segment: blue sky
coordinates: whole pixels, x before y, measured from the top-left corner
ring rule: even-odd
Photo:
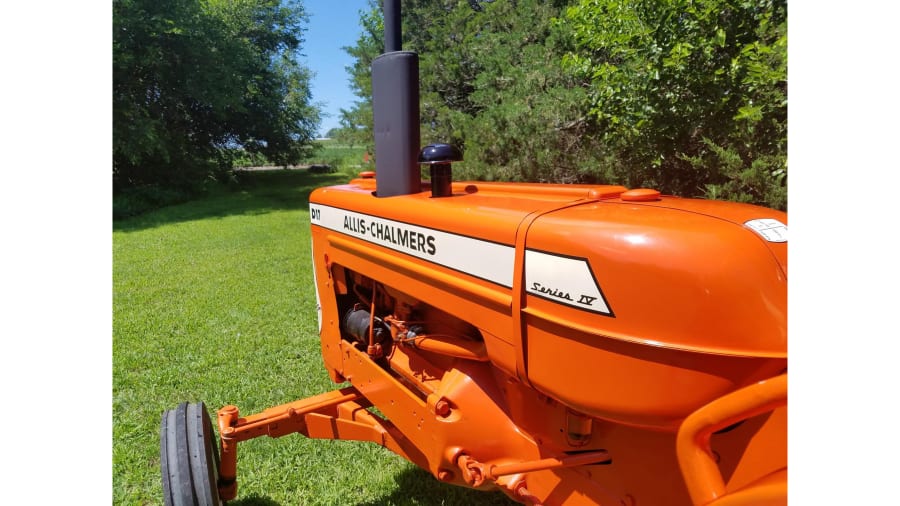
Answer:
[[[340,109],[349,109],[357,98],[349,88],[349,76],[344,68],[354,63],[352,58],[340,48],[355,45],[360,32],[359,11],[368,9],[368,0],[304,0],[304,5],[309,16],[302,52],[304,56],[300,59],[315,73],[312,83],[313,101],[321,104],[324,113],[319,132],[321,136],[331,128],[338,126]]]

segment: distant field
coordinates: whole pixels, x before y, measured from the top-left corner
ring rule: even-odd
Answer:
[[[327,377],[320,355],[310,257],[308,195],[315,187],[347,181],[343,174],[311,174],[306,171],[274,170],[244,174],[239,189],[115,222],[113,233],[113,503],[119,505],[162,505],[162,492],[159,465],[159,433],[161,413],[184,401],[204,401],[212,415],[221,405],[236,404],[244,414],[337,388]],[[499,493],[484,493],[443,484],[399,457],[371,443],[309,440],[295,434],[279,439],[259,438],[241,444],[238,461],[239,496],[230,504],[239,506],[318,505],[464,505],[513,504]],[[328,151],[352,156],[357,148],[329,146]]]
[[[295,165],[288,168],[305,168],[311,166],[328,166],[332,172],[340,173],[349,177],[354,177],[360,172],[366,170],[374,170],[374,161],[371,156],[366,156],[366,146],[342,144],[336,140],[326,139],[313,141],[317,148],[313,154],[301,160]],[[240,171],[268,169],[279,169],[285,167],[258,160],[242,160],[237,162],[235,169]]]
[[[343,169],[352,168],[363,170],[362,167],[366,166],[365,156],[366,150],[364,146],[357,145],[353,146],[342,144],[334,140],[320,140],[316,142],[322,149],[315,155],[307,159],[307,163],[325,163],[332,164],[336,161],[339,166]],[[370,159],[369,165],[374,165]]]

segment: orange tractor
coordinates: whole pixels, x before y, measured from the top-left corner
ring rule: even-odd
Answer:
[[[417,54],[400,50],[399,0],[385,1],[385,53],[372,63],[377,169],[345,185],[316,189],[309,199],[322,357],[330,378],[344,387],[247,416],[231,405],[217,411],[218,440],[203,403],[186,404],[162,414],[161,469],[166,504],[220,504],[237,496],[237,447],[242,440],[299,433],[311,438],[369,441],[385,447],[449,484],[501,491],[520,503],[551,505],[758,505],[787,503],[787,214],[753,205],[662,196],[656,190],[610,186],[453,182],[451,166],[463,157],[455,147],[441,143],[419,148]],[[430,168],[430,180],[421,181],[420,164]]]

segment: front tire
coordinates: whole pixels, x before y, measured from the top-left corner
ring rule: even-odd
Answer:
[[[219,459],[217,441],[207,410],[203,403],[184,403],[173,410],[168,410],[162,415],[160,448],[162,480],[165,506],[219,506],[223,504],[219,497],[217,485]]]

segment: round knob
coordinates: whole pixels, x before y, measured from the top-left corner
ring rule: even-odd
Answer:
[[[455,146],[444,143],[434,143],[426,146],[421,150],[418,159],[418,164],[426,164],[449,163],[460,161],[463,159],[462,154]]]
[[[462,153],[455,147],[449,144],[443,143],[434,143],[426,146],[421,150],[418,159],[418,163],[430,166],[431,185],[432,197],[447,197],[452,196],[452,178],[451,163],[462,160]]]

